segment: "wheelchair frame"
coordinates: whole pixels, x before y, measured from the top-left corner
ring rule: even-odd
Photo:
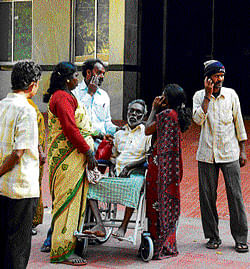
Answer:
[[[83,220],[78,232],[76,230],[74,234],[81,243],[82,247],[82,251],[81,255],[85,257],[87,253],[88,243],[89,240],[93,240],[100,244],[105,243],[111,236],[114,228],[119,228],[123,219],[117,218],[117,204],[113,204],[105,203],[98,201],[98,205],[102,218],[103,223],[106,230],[106,236],[103,238],[83,233],[84,230],[92,227],[97,224],[93,220],[93,214],[89,206],[87,206]],[[153,255],[153,242],[151,238],[149,233],[143,231],[145,227],[145,220],[146,204],[145,197],[146,189],[145,180],[144,182],[137,207],[134,211],[132,216],[129,222],[127,229],[134,230],[133,234],[128,236],[116,238],[122,240],[127,241],[131,243],[135,246],[136,244],[138,231],[142,233],[141,239],[141,243],[140,252],[141,256],[144,261],[148,261],[152,259]],[[144,171],[145,179],[146,177],[146,171]],[[130,173],[131,174],[134,170],[131,170]]]

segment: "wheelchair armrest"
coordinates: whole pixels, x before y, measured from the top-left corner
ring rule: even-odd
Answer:
[[[130,169],[128,173],[129,177],[132,173],[138,172],[137,173],[144,175],[145,175],[146,169],[147,171],[148,166],[147,162],[144,162],[143,164],[135,168]]]
[[[112,164],[112,162],[108,160],[104,160],[100,159],[101,160],[97,160],[98,165],[102,165],[105,166],[103,165],[108,166],[110,167]]]

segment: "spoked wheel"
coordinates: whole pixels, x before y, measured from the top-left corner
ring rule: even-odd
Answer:
[[[116,219],[117,207],[118,206],[110,204],[105,202],[98,201],[98,205],[101,215],[103,221],[108,221],[112,219]],[[112,233],[114,228],[112,227],[106,227],[106,236],[102,238],[101,237],[94,240],[98,243],[101,244],[102,244],[106,242],[110,237]]]
[[[151,240],[150,236],[144,236],[146,235],[142,236],[141,246],[140,250],[140,254],[143,261],[147,262],[151,260],[153,258],[154,248],[152,238]]]
[[[88,247],[89,243],[89,239],[87,238],[81,238],[77,240],[76,251],[77,254],[83,258],[86,258],[87,254]],[[88,206],[87,205],[83,218],[83,222],[86,223],[90,222],[92,216],[90,207]]]
[[[79,253],[82,258],[86,258],[87,254],[88,246],[88,240],[89,242],[88,238],[84,238],[80,240],[79,240],[78,244],[79,243],[81,247],[81,249],[80,253]]]

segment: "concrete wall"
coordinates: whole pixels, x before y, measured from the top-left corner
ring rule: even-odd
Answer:
[[[116,65],[122,65],[124,62],[124,36],[125,14],[125,0],[110,0],[110,4],[109,27],[109,66]],[[123,71],[109,71],[106,75],[105,82],[104,80],[103,88],[107,90],[111,100],[111,117],[116,120],[117,119],[122,119],[123,95]]]
[[[33,0],[33,57],[34,61],[42,65],[54,65],[61,61],[69,61],[70,45],[70,0],[66,0],[62,1],[58,0]],[[40,90],[36,96],[34,97],[34,101],[38,104],[41,111],[45,112],[47,109],[47,104],[43,103],[43,94],[48,88],[49,84],[50,72],[43,72],[40,84]]]
[[[70,61],[70,50],[73,44],[70,44],[71,30],[71,5],[72,1],[68,0],[61,1],[59,0],[33,0],[33,60],[43,66],[46,71],[43,72],[40,84],[40,90],[34,99],[42,112],[46,112],[47,108],[47,104],[43,103],[43,93],[48,89],[51,72],[56,64],[61,61]],[[109,70],[106,74],[105,80],[102,88],[108,92],[111,100],[111,115],[113,119],[118,120],[122,119],[123,115],[124,91],[123,92],[124,82],[124,75],[123,68],[118,68],[124,65],[125,24],[125,12],[126,0],[110,0],[109,13],[109,63]],[[5,66],[1,66],[0,77],[0,99],[4,98],[10,90],[10,82],[11,66],[8,67],[9,71],[2,71]]]

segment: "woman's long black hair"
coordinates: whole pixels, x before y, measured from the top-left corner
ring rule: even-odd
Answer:
[[[66,90],[66,81],[72,79],[73,75],[77,70],[76,66],[72,63],[68,62],[60,62],[60,63],[56,65],[55,70],[52,72],[50,80],[50,84],[49,89],[48,89],[46,94],[44,94],[44,102],[48,102],[52,94],[58,90]]]
[[[163,94],[166,98],[168,102],[170,108],[176,110],[178,114],[178,118],[180,126],[181,132],[185,132],[189,127],[191,123],[192,116],[191,109],[186,107],[186,95],[182,87],[181,87],[177,84],[167,84],[163,91]]]

